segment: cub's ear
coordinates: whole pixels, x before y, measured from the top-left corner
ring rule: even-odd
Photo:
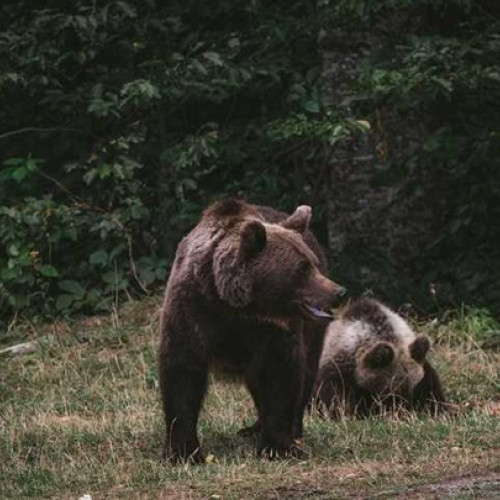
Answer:
[[[418,336],[414,341],[409,347],[411,356],[414,360],[420,363],[424,361],[427,354],[430,348],[430,339],[426,336]]]
[[[379,342],[366,354],[363,360],[365,366],[372,369],[376,369],[385,367],[389,365],[392,361],[394,357],[394,352],[393,347],[389,344],[385,342]]]
[[[264,249],[267,241],[266,229],[262,223],[258,221],[251,221],[246,223],[245,223],[240,231],[240,238],[239,257],[241,262],[245,262],[254,257]]]
[[[285,220],[279,224],[283,227],[287,229],[293,230],[301,234],[305,233],[307,231],[312,215],[312,211],[311,207],[306,205],[302,205],[297,208],[294,213]]]

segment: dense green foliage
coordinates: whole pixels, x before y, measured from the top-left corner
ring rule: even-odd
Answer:
[[[434,239],[427,246],[422,259],[422,274],[415,279],[426,284],[440,282],[442,299],[457,305],[460,301],[487,304],[496,311],[500,305],[500,283],[496,278],[500,272],[500,225],[500,128],[498,122],[500,110],[500,4],[490,1],[447,0],[438,1],[378,1],[372,12],[365,9],[368,2],[345,2],[350,5],[366,6],[356,12],[366,27],[377,23],[385,33],[385,44],[364,61],[365,67],[354,96],[361,110],[395,113],[399,128],[411,127],[424,129],[418,134],[406,133],[405,152],[395,158],[387,157],[384,169],[390,181],[400,185],[403,196],[421,200],[422,206],[430,206],[434,217]],[[391,145],[391,138],[382,138],[382,145]]]
[[[0,5],[0,269],[0,319],[22,311],[50,314],[109,308],[124,294],[148,293],[163,282],[177,242],[211,200],[230,193],[290,210],[296,201],[314,205],[317,235],[326,243],[325,225],[326,171],[332,144],[364,128],[351,117],[374,117],[381,107],[427,122],[429,134],[420,143],[410,145],[403,159],[380,158],[391,178],[410,174],[412,182],[405,185],[409,196],[428,196],[417,180],[422,165],[434,165],[432,203],[442,204],[442,237],[428,253],[436,277],[447,275],[450,262],[454,269],[449,278],[451,297],[500,297],[499,285],[491,279],[492,268],[498,270],[499,250],[491,242],[500,234],[493,218],[500,212],[497,161],[499,151],[500,65],[499,9],[492,2],[409,0],[320,2],[294,1],[163,2],[159,0],[77,1],[47,0],[36,3],[8,0]],[[346,118],[341,109],[326,109],[321,102],[321,52],[319,42],[328,30],[342,29],[346,42],[353,27],[367,31],[383,29],[385,42],[363,60],[350,99],[352,115]],[[469,295],[459,295],[465,282]]]
[[[45,8],[34,10],[29,2],[5,2],[1,8],[1,108],[3,168],[0,181],[1,309],[10,312],[22,309],[72,311],[110,305],[120,290],[135,293],[165,280],[167,261],[172,257],[176,243],[209,200],[224,193],[251,194],[256,201],[273,197],[275,205],[286,204],[293,196],[292,179],[278,173],[280,160],[270,158],[284,151],[288,136],[300,136],[307,125],[306,113],[319,110],[316,80],[319,57],[315,44],[314,10],[304,3],[267,6],[230,2],[217,4],[106,1],[97,3],[81,0],[68,7],[66,2],[45,1]],[[315,130],[306,130],[307,136],[298,140],[314,141],[314,135],[332,135],[333,126],[326,117]]]

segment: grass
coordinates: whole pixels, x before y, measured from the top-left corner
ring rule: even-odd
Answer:
[[[316,415],[306,417],[304,446],[310,453],[309,459],[268,462],[255,458],[254,443],[236,435],[237,430],[253,419],[253,407],[243,386],[213,379],[201,418],[199,433],[209,462],[203,466],[165,466],[158,459],[163,433],[155,364],[158,300],[127,305],[109,317],[94,317],[72,323],[25,325],[9,332],[8,344],[39,338],[38,351],[12,358],[4,356],[0,361],[0,498],[77,498],[85,494],[97,498],[224,498],[389,498],[398,494],[426,498],[417,485],[462,476],[490,475],[500,471],[500,423],[496,405],[487,402],[499,393],[500,354],[480,348],[487,330],[496,328],[492,319],[476,311],[463,311],[446,324],[427,323],[419,326],[438,341],[433,349],[433,360],[440,372],[448,395],[458,408],[457,413],[433,419],[417,414],[395,415],[364,420],[345,419],[338,422],[324,421]],[[470,489],[460,490],[456,497],[471,498]]]

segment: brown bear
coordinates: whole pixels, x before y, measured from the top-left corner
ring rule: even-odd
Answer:
[[[410,409],[427,409],[434,413],[445,408],[445,400],[439,376],[426,357],[430,347],[429,337],[422,335],[417,336],[402,317],[378,301],[368,298],[359,298],[346,307],[340,317],[331,322],[327,331],[314,392],[317,396],[316,401],[320,410],[335,418],[344,414],[362,417],[383,410],[399,407]]]
[[[207,384],[207,373],[213,365],[242,376],[257,408],[258,453],[270,457],[296,453],[294,438],[301,434],[304,409],[311,395],[327,322],[331,317],[330,311],[345,290],[324,276],[325,261],[318,244],[308,230],[311,213],[310,207],[301,206],[290,216],[266,207],[254,206],[239,200],[230,199],[216,203],[205,210],[198,225],[180,242],[167,284],[161,316],[159,351],[159,378],[166,424],[164,458],[174,461],[181,460],[204,461],[197,435],[197,422]]]

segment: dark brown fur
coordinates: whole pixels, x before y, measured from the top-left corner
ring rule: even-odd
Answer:
[[[310,214],[309,207],[301,207],[290,217],[268,208],[253,206],[237,200],[228,200],[209,207],[196,227],[180,243],[167,285],[162,313],[159,352],[160,385],[165,416],[167,437],[163,454],[168,459],[202,461],[203,457],[196,432],[197,422],[206,388],[208,369],[214,365],[242,376],[255,402],[259,419],[254,429],[259,430],[258,451],[270,456],[294,453],[293,439],[302,433],[302,418],[305,405],[310,396],[321,349],[325,324],[317,325],[304,312],[304,304],[311,304],[324,310],[329,310],[343,289],[323,276],[324,260],[318,245],[307,230]],[[266,225],[271,220],[282,224]]]

